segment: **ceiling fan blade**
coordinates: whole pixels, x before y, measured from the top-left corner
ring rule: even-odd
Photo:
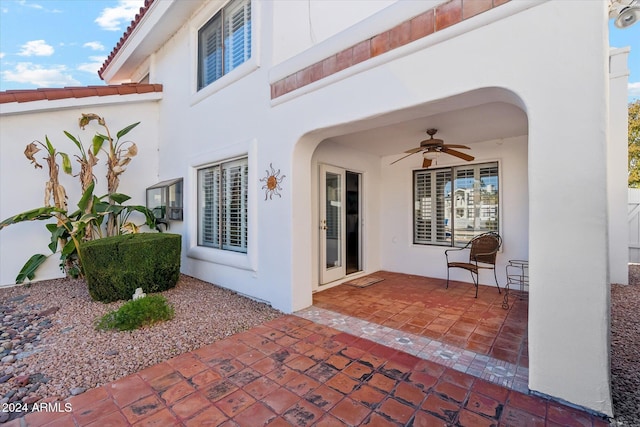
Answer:
[[[432,164],[432,160],[428,158],[424,158],[423,161],[422,167],[424,168],[428,168]]]
[[[424,149],[422,148],[424,147],[418,147],[406,151],[403,153],[409,153],[411,154],[416,153]]]
[[[392,165],[397,162],[407,157],[408,157],[413,154],[417,153],[418,152],[414,152],[410,153],[396,160],[389,164]]]
[[[464,145],[452,144],[446,144],[443,146],[451,148],[467,149],[470,149],[470,147]]]
[[[471,161],[475,159],[474,157],[464,153],[444,147],[442,150],[442,152],[455,156],[467,161]]]

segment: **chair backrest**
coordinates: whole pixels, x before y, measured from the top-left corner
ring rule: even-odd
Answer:
[[[475,261],[487,264],[491,264],[495,265],[497,253],[501,245],[502,240],[499,234],[495,232],[489,232],[477,236],[471,240],[470,261]]]

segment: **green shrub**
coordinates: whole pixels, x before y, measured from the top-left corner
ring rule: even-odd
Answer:
[[[181,236],[176,234],[160,233],[139,233],[108,237],[81,244],[81,254],[83,258],[83,266],[90,295],[95,300],[106,302],[130,299],[137,288],[142,288],[144,293],[157,293],[174,287],[179,279],[180,269]]]
[[[152,295],[127,302],[118,309],[107,314],[100,319],[96,327],[103,330],[112,329],[116,329],[121,331],[137,329],[143,326],[151,325],[158,322],[172,319],[174,315],[174,309],[169,305],[164,297],[160,295]]]

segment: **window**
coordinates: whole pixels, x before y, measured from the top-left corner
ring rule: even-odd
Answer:
[[[239,159],[223,162],[198,170],[198,245],[245,253],[247,252],[247,240],[248,162],[246,157]]]
[[[489,231],[498,231],[499,219],[498,163],[490,163],[414,171],[414,243],[454,246],[463,246],[476,235]]]
[[[204,25],[198,32],[198,91],[223,76],[249,59],[251,55],[251,0],[233,0]]]
[[[146,193],[147,202],[146,207],[153,212],[154,216],[158,219],[173,220],[177,220],[182,221],[183,217],[183,179],[179,178],[160,182],[152,186],[147,188]]]

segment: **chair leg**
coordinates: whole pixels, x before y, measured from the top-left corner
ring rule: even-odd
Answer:
[[[475,298],[477,298],[478,294],[478,279],[471,270],[469,270],[475,287],[476,292],[475,293]]]
[[[499,292],[500,295],[501,293],[501,292],[498,282],[496,272],[495,266],[494,269],[493,268],[495,282]]]
[[[448,289],[449,279],[449,266],[447,269],[447,276],[446,289]]]

